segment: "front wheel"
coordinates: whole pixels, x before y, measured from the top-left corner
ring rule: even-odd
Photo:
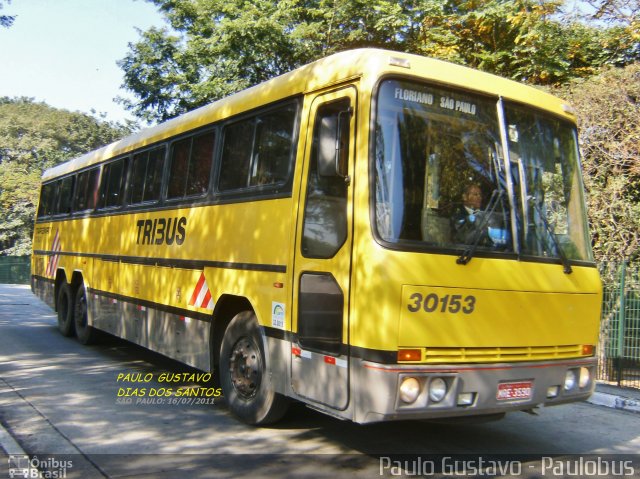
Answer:
[[[286,412],[288,405],[288,400],[283,396],[275,392],[266,365],[266,359],[258,324],[255,314],[247,311],[236,315],[226,329],[220,351],[220,378],[224,394],[227,400],[230,410],[237,416],[246,423],[256,425],[268,424],[278,421]]]

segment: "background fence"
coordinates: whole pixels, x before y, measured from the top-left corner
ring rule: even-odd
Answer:
[[[603,298],[600,340],[598,351],[599,356],[598,379],[620,386],[627,387],[640,388],[640,269],[639,265],[631,266],[624,262],[623,263],[603,265],[601,269],[603,285]]]
[[[30,256],[0,256],[0,284],[30,284]]]

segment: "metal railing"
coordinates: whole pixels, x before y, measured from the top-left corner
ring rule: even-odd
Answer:
[[[0,284],[30,284],[30,256],[0,256]]]
[[[599,361],[597,379],[624,387],[640,388],[640,269],[638,265],[631,266],[626,262],[602,265],[601,270],[603,285],[603,298],[600,340],[598,351]]]

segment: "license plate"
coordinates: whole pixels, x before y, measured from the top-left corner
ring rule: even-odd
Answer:
[[[498,401],[505,400],[515,400],[530,399],[532,395],[532,381],[523,381],[519,382],[499,383],[496,398]]]

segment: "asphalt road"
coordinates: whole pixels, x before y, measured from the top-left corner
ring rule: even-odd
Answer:
[[[362,426],[334,419],[297,404],[280,424],[267,428],[252,428],[237,421],[227,412],[223,398],[177,397],[177,392],[194,384],[188,380],[175,383],[161,382],[161,373],[191,374],[197,371],[116,338],[106,337],[99,345],[87,347],[58,334],[54,312],[30,294],[28,287],[0,285],[0,422],[45,473],[45,477],[312,477],[392,477],[401,472],[426,477],[433,471],[448,477],[463,477],[479,470],[489,476],[552,477],[569,473],[573,465],[590,476],[588,467],[607,467],[610,477],[617,477],[615,466],[640,477],[640,415],[583,403],[541,409],[536,416],[524,413],[511,414],[501,421],[478,424],[456,423],[443,424],[421,421],[377,424]],[[145,396],[122,397],[126,390],[145,389]],[[149,397],[168,388],[172,388],[172,397]],[[400,454],[419,455],[423,459],[399,458]],[[199,384],[214,390],[213,384]]]

